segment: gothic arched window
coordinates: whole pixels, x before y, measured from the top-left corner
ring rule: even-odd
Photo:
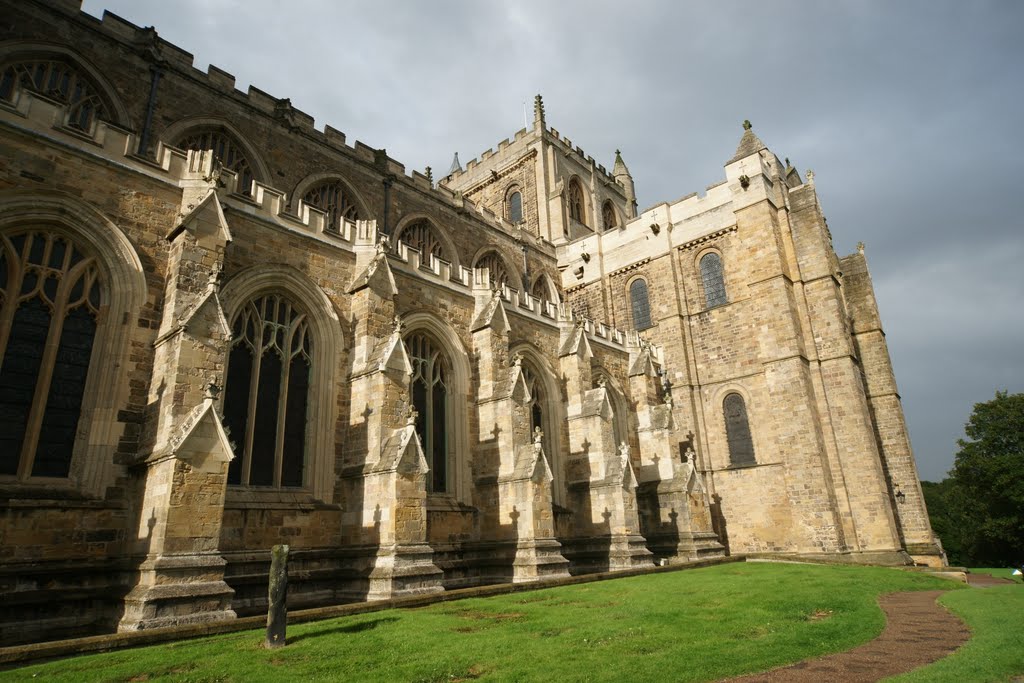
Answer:
[[[729,454],[730,466],[740,466],[756,464],[751,433],[744,401],[738,393],[730,393],[724,399],[723,406]]]
[[[568,194],[569,212],[571,218],[583,224],[586,224],[585,207],[584,194],[578,178],[572,178],[569,182]]]
[[[69,474],[100,310],[102,285],[96,261],[70,240],[53,232],[35,230],[0,236],[0,474],[24,479],[31,477],[67,478]]]
[[[514,189],[508,196],[507,203],[507,216],[510,223],[517,224],[523,220],[522,199],[522,194],[518,189]]]
[[[111,111],[109,105],[101,95],[99,87],[79,68],[65,59],[39,58],[13,62],[3,67],[0,77],[0,99],[11,100],[17,86],[38,92],[67,106],[67,125],[77,129],[88,131],[95,119],[111,119]]]
[[[329,181],[315,186],[306,192],[303,197],[304,203],[327,213],[327,224],[330,230],[337,230],[342,218],[348,221],[355,221],[361,218],[358,208],[351,194],[338,181]]]
[[[726,304],[727,300],[722,262],[718,253],[710,252],[701,258],[700,263],[701,276],[707,305],[710,308]]]
[[[412,332],[404,340],[413,369],[410,388],[412,405],[417,413],[415,427],[423,448],[430,470],[428,478],[428,490],[437,493],[449,492],[449,441],[451,413],[449,402],[449,384],[451,380],[451,366],[440,346],[430,337],[421,332]]]
[[[234,337],[228,361],[226,385],[224,395],[224,422],[230,428],[236,456],[230,463],[228,484],[248,486],[301,487],[305,479],[307,418],[309,404],[312,342],[306,317],[286,298],[277,294],[266,294],[247,303],[237,315],[232,326]]]
[[[397,239],[420,252],[422,263],[428,263],[432,257],[450,261],[446,254],[442,244],[429,221],[425,219],[419,219],[405,226]]]
[[[189,131],[176,142],[175,146],[185,150],[195,150],[199,151],[212,150],[215,157],[224,167],[236,173],[238,180],[237,188],[240,194],[247,195],[251,194],[251,189],[254,176],[250,162],[237,140],[225,131],[215,127]]]
[[[636,279],[630,285],[629,290],[633,323],[634,329],[640,331],[652,327],[652,324],[647,283],[642,279]]]
[[[608,230],[613,228],[617,225],[614,208],[611,201],[607,201],[603,204],[602,211],[602,220],[604,229]]]
[[[478,268],[488,268],[489,272],[489,279],[492,288],[498,288],[507,283],[508,279],[508,273],[503,260],[496,251],[491,251],[478,258],[475,267]]]

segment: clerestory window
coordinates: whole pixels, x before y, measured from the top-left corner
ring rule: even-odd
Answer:
[[[499,288],[508,282],[508,273],[503,260],[496,251],[490,251],[478,258],[475,268],[488,268],[490,284],[493,289]]]
[[[421,262],[427,263],[433,258],[439,258],[446,261],[450,261],[431,223],[424,218],[413,222],[403,228],[398,239],[421,253]]]
[[[66,237],[49,231],[33,230],[0,236],[0,475],[24,480],[33,477],[64,478],[69,476],[93,346],[99,323],[103,284],[95,259]]]
[[[238,180],[238,190],[240,194],[247,195],[251,194],[252,183],[254,179],[251,163],[242,149],[240,144],[228,132],[215,128],[209,128],[189,131],[174,144],[181,149],[202,151],[211,150],[215,158],[226,168],[236,173]]]
[[[111,111],[95,83],[75,65],[63,59],[31,59],[8,64],[0,72],[0,98],[10,100],[13,96],[17,86],[38,92],[68,107],[67,125],[87,132],[96,119],[111,119]]]
[[[231,461],[227,483],[234,485],[276,487],[300,487],[305,485],[307,429],[310,388],[312,341],[306,317],[286,298],[278,294],[266,294],[247,303],[237,315],[232,326],[234,337],[229,356],[224,401],[224,422],[230,429],[236,457]]]
[[[327,224],[330,230],[339,230],[341,218],[350,221],[355,221],[361,218],[358,208],[350,193],[338,181],[330,181],[318,185],[307,191],[303,197],[304,203],[327,213]]]

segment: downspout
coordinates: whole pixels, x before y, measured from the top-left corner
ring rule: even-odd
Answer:
[[[149,147],[149,140],[156,103],[159,82],[163,73],[163,69],[158,65],[155,64],[151,66],[151,86],[143,127],[140,133],[137,151],[138,156],[143,157],[148,155]]]

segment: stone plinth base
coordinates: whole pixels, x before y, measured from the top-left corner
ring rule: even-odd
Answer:
[[[205,623],[237,618],[230,606],[234,591],[223,580],[225,561],[218,555],[183,555],[147,559],[139,568],[139,581],[126,597],[124,614],[118,625],[118,631],[129,631],[171,626]]]
[[[677,564],[696,560],[713,558],[725,556],[726,550],[713,532],[698,532],[678,534],[670,532],[647,534],[647,546],[658,560],[665,560],[667,564]]]
[[[643,536],[622,534],[568,539],[563,541],[563,553],[570,563],[569,571],[573,575],[601,572],[610,572],[653,566],[655,557],[647,547]]]
[[[552,578],[565,578],[569,576],[569,562],[562,554],[562,546],[556,539],[520,540],[516,546],[512,580],[515,583],[523,583]]]
[[[409,544],[380,549],[369,574],[369,589],[365,599],[369,601],[380,600],[412,595],[419,595],[443,591],[443,572],[433,562],[433,551],[428,544]]]

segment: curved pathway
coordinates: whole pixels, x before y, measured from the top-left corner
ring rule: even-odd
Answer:
[[[848,651],[834,654],[761,673],[733,679],[731,681],[785,683],[821,683],[874,682],[886,677],[906,672],[947,656],[969,639],[971,633],[964,623],[937,603],[937,599],[944,591],[895,592],[881,597],[879,603],[886,615],[887,623],[881,635],[868,643]]]

